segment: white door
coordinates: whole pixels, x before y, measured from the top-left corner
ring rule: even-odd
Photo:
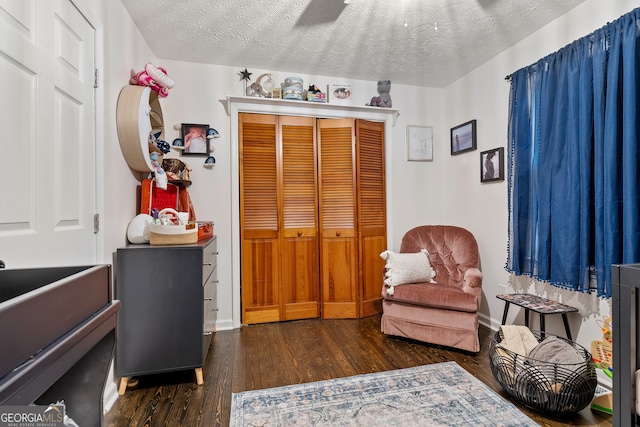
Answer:
[[[95,31],[70,0],[0,0],[0,206],[0,259],[10,268],[95,264],[97,256],[93,219],[96,209],[94,70]]]

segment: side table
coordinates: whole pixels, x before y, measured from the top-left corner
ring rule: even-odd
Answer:
[[[567,313],[579,311],[578,309],[564,304],[531,294],[523,293],[518,293],[514,294],[504,294],[496,295],[497,298],[505,301],[505,306],[501,325],[506,323],[507,314],[511,303],[524,308],[525,310],[525,326],[529,326],[529,309],[540,314],[540,329],[541,335],[544,339],[545,333],[545,315],[550,314],[562,314],[563,321],[567,337],[571,342],[572,338],[567,318]]]

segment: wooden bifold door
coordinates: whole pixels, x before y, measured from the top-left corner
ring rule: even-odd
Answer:
[[[317,317],[334,318],[350,318],[366,316],[380,312],[383,261],[378,256],[386,247],[385,195],[384,190],[384,124],[351,119],[326,119],[241,113],[239,119],[242,323],[256,323]]]

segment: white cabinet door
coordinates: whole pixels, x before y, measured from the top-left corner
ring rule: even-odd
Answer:
[[[96,262],[97,252],[93,221],[96,206],[94,69],[95,31],[70,0],[0,0],[0,150],[2,157],[0,172],[0,259],[10,268],[92,264]]]

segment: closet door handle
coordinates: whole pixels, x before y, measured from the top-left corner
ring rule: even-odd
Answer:
[[[301,237],[303,233],[301,232],[303,231],[298,231],[297,234],[298,237]]]
[[[336,231],[336,236],[339,237],[341,236],[341,231],[337,230],[339,231]]]

